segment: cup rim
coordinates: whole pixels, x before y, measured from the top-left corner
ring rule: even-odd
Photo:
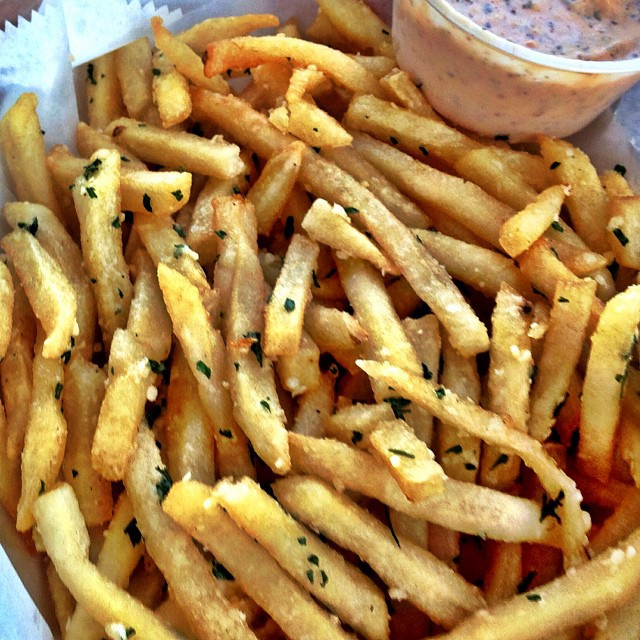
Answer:
[[[519,44],[512,42],[485,29],[458,11],[446,0],[416,0],[420,2],[426,2],[446,19],[474,38],[488,45],[513,57],[546,67],[550,69],[590,74],[600,73],[607,74],[640,72],[640,57],[622,60],[602,61],[583,60],[542,53]]]

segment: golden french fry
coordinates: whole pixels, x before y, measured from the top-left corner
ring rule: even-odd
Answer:
[[[316,389],[321,383],[322,376],[319,366],[320,350],[307,332],[303,329],[301,333],[301,337],[298,351],[290,356],[282,356],[277,360],[276,365],[279,380],[283,387],[289,391],[294,397]]]
[[[228,38],[246,35],[255,30],[279,26],[280,22],[277,16],[270,14],[245,14],[247,15],[210,18],[199,23],[177,35],[177,39],[191,47],[199,55],[203,55],[207,45],[211,42]]]
[[[10,457],[8,447],[8,426],[4,407],[0,401],[0,503],[11,517],[15,519],[17,512],[17,506],[19,501],[21,490],[21,480],[20,457]]]
[[[173,593],[192,627],[197,630],[200,637],[212,639],[219,638],[221,626],[225,631],[225,636],[231,639],[253,638],[253,634],[239,611],[231,608],[212,573],[210,564],[193,544],[191,536],[167,515],[161,506],[170,490],[172,482],[163,464],[152,434],[144,423],[138,431],[136,450],[125,477],[125,485],[131,500],[138,527],[144,538],[147,550],[164,575]]]
[[[292,640],[307,638],[311,640],[345,640],[353,637],[334,623],[327,612],[322,609],[285,573],[271,556],[247,534],[242,531],[212,500],[207,502],[211,492],[210,488],[195,482],[181,482],[174,485],[163,505],[163,509],[189,533],[198,539],[234,577],[244,591],[268,613]]]
[[[96,306],[87,271],[80,249],[51,210],[41,205],[29,203],[8,203],[4,208],[4,216],[13,228],[37,228],[36,237],[44,249],[58,264],[75,291],[77,302],[76,318],[79,332],[74,337],[74,343],[71,352],[72,360],[77,354],[89,360],[93,354],[96,319]]]
[[[73,358],[66,370],[63,403],[63,407],[68,433],[62,468],[65,479],[73,488],[87,526],[95,527],[109,520],[112,514],[113,502],[111,484],[94,469],[91,463],[91,447],[105,391],[106,377],[102,370],[82,358]]]
[[[12,334],[13,324],[14,296],[15,295],[13,282],[10,271],[4,262],[0,261],[0,361],[2,361],[7,353]]]
[[[210,140],[193,134],[181,131],[169,131],[127,118],[121,118],[112,122],[107,129],[117,144],[121,144],[130,149],[144,161],[162,165],[168,168],[224,178],[230,178],[238,175],[245,167],[239,157],[239,150],[237,146],[229,143],[217,136]]]
[[[97,558],[96,567],[103,576],[118,587],[126,588],[131,575],[142,556],[144,551],[144,543],[134,515],[130,499],[124,491],[120,496],[114,508],[112,517],[108,527],[104,533],[104,541]],[[87,610],[79,604],[65,627],[65,640],[101,640],[104,630],[93,619]]]
[[[76,178],[73,195],[81,230],[81,244],[86,265],[94,288],[100,325],[105,343],[109,345],[115,330],[126,325],[132,294],[132,286],[122,251],[122,231],[120,227],[120,158],[116,150],[99,150],[91,158],[82,175]]]
[[[312,274],[317,264],[318,244],[301,235],[294,234],[284,259],[283,265],[265,310],[264,345],[265,354],[271,357],[285,355],[292,355],[299,350],[306,307],[311,295]]]
[[[58,477],[63,458],[67,436],[67,424],[61,410],[64,378],[63,364],[60,359],[46,358],[43,354],[43,336],[41,335],[36,344],[36,353],[33,363],[33,382],[31,402],[22,455],[22,490],[17,510],[16,528],[20,531],[28,531],[35,523],[33,511],[34,504],[38,496],[52,488]]]
[[[32,93],[24,93],[6,113],[0,121],[0,143],[18,199],[45,205],[67,224],[68,220],[63,218],[53,190],[53,185],[47,166],[44,139],[36,109],[38,102],[36,95]]]
[[[343,620],[366,638],[383,639],[388,637],[388,625],[386,607],[381,591],[367,578],[350,564],[346,563],[343,557],[281,509],[277,502],[266,494],[255,481],[244,479],[235,483],[225,480],[217,484],[210,494],[213,501],[223,507],[237,525],[253,536],[288,573],[316,598],[332,610]]]
[[[210,43],[206,50],[205,75],[210,77],[229,69],[244,70],[269,61],[288,59],[301,66],[314,65],[337,83],[355,93],[370,93],[374,95],[383,95],[383,90],[377,79],[373,74],[341,52],[322,45],[298,39],[274,36],[255,37],[247,36]]]
[[[118,150],[124,167],[133,170],[144,170],[148,167],[128,150],[115,144],[112,137],[101,131],[90,126],[83,122],[79,122],[76,127],[76,146],[79,154],[83,157],[88,158],[94,154],[98,149],[105,148]],[[52,170],[51,157],[59,146],[58,145],[50,151],[48,159],[50,170]],[[117,118],[121,113],[108,120],[107,124]]]
[[[346,443],[351,443],[356,447],[368,449],[371,435],[381,423],[392,421],[395,417],[391,404],[382,402],[378,404],[354,404],[337,409],[326,422],[326,435]]]
[[[298,401],[298,409],[291,430],[295,433],[318,437],[322,437],[325,433],[325,427],[335,407],[334,392],[335,377],[330,373],[321,374],[318,386],[305,392]]]
[[[472,611],[483,606],[484,601],[478,590],[426,551],[404,539],[400,539],[369,513],[344,496],[317,479],[298,476],[277,481],[273,487],[278,500],[296,517],[335,541],[339,545],[356,553],[373,568],[388,585],[393,593],[397,591],[439,623],[449,627]]]
[[[44,547],[52,561],[62,581],[73,595],[79,605],[87,609],[91,615],[102,627],[109,626],[114,633],[126,633],[126,629],[133,629],[137,637],[143,640],[179,640],[179,636],[164,625],[143,605],[102,575],[88,559],[89,537],[72,489],[69,485],[63,484],[41,496],[36,502],[35,511],[38,527]]]
[[[147,37],[142,37],[127,44],[115,51],[115,68],[120,84],[124,104],[130,117],[144,120],[153,104],[152,95],[152,55],[151,46]]]
[[[43,248],[32,233],[34,227],[30,226],[25,229],[18,229],[5,236],[0,243],[9,256],[36,316],[44,328],[46,335],[42,348],[42,355],[46,358],[57,358],[70,348],[72,337],[79,331],[76,319],[77,297],[73,287],[58,264]]]
[[[515,257],[530,247],[547,229],[557,219],[564,200],[567,194],[562,186],[556,185],[547,189],[537,196],[534,201],[526,206],[503,224],[500,231],[500,244],[509,256]]]
[[[609,244],[619,264],[636,269],[640,267],[640,246],[637,239],[640,228],[640,196],[630,196],[609,198],[607,210],[608,223],[607,227]]]
[[[171,215],[180,210],[190,200],[192,176],[187,172],[165,172],[132,171],[125,173],[121,181],[122,208],[134,211],[145,211],[160,215]]]
[[[221,76],[212,74],[205,76],[205,67],[200,56],[190,48],[188,44],[172,35],[163,25],[162,18],[155,16],[150,20],[157,48],[160,49],[182,75],[195,85],[211,91],[225,94],[229,93],[229,86]]]
[[[462,399],[449,390],[392,365],[373,362],[358,361],[359,366],[372,377],[393,386],[399,393],[423,406],[441,420],[472,435],[482,438],[485,442],[519,456],[537,475],[550,500],[555,500],[563,515],[563,549],[569,563],[579,564],[584,557],[584,538],[588,525],[580,508],[581,496],[574,483],[541,448],[539,444],[528,436],[510,427],[504,419],[491,412],[485,411],[475,404]]]
[[[152,61],[153,65],[152,71],[153,75],[152,88],[153,101],[157,109],[164,128],[170,128],[185,121],[190,116],[192,105],[188,80],[175,67],[161,51],[155,51]]]
[[[426,99],[424,95],[411,79],[408,73],[398,68],[395,68],[380,80],[380,82],[390,96],[398,105],[411,110],[413,112],[423,116],[437,119],[439,118]]]
[[[632,356],[636,338],[637,325],[640,320],[640,285],[634,285],[612,298],[604,307],[591,342],[591,349],[584,380],[578,458],[584,471],[604,482],[609,478],[612,466],[616,432],[628,363]]]
[[[87,64],[85,81],[87,101],[88,121],[91,127],[102,130],[115,119],[125,115],[122,92],[116,68],[116,52],[113,51],[97,58]],[[98,150],[93,148],[92,153]]]

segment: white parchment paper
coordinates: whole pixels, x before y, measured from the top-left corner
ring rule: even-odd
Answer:
[[[74,87],[73,68],[143,35],[150,36],[149,17],[161,14],[166,25],[174,30],[184,29],[207,17],[265,12],[277,14],[283,21],[295,16],[303,28],[312,21],[316,8],[314,0],[162,0],[144,3],[138,0],[44,0],[38,12],[32,14],[31,21],[20,18],[16,27],[9,25],[0,34],[0,118],[22,93],[30,90],[39,97],[38,111],[48,149],[57,144],[66,144],[73,148],[78,109]],[[0,640],[50,640],[52,636],[38,608],[49,621],[53,620],[41,564],[26,552],[9,519],[0,508],[0,542],[6,553],[0,547]],[[617,106],[619,119],[610,110],[573,139],[593,158],[599,170],[610,168],[619,163],[627,166],[629,179],[640,189],[640,168],[636,149],[640,149],[640,85],[622,99]],[[8,181],[6,167],[0,165],[0,206],[14,198]],[[390,20],[392,0],[368,0],[382,17]],[[11,566],[17,567],[20,579]]]

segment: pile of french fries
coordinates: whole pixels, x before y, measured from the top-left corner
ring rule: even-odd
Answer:
[[[153,18],[154,43],[142,38],[85,66],[88,122],[77,125],[77,152],[61,146],[46,151],[34,94],[24,94],[0,121],[0,142],[19,200],[3,207],[10,230],[0,241],[0,502],[35,549],[46,554],[51,594],[63,639],[300,639],[304,640],[416,638],[637,640],[640,635],[640,372],[636,345],[640,310],[640,203],[619,166],[599,176],[586,155],[566,141],[546,138],[514,147],[502,136],[485,140],[442,121],[407,74],[396,67],[389,28],[360,0],[318,0],[319,14],[306,33],[270,14],[211,19],[175,35]],[[275,35],[249,35],[266,28]]]

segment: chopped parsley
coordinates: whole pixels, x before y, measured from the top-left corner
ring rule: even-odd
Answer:
[[[154,76],[158,76],[161,75],[161,70],[158,68],[153,67],[152,72]]]
[[[442,399],[445,397],[446,393],[444,387],[440,387],[436,389],[435,388],[435,393],[438,398],[438,399]]]
[[[72,475],[72,478],[76,478],[79,474],[79,473],[76,469],[72,469],[71,471]]]
[[[62,382],[61,384],[59,381],[56,385],[54,395],[55,395],[55,399],[58,400],[60,399],[63,388]]]
[[[219,237],[220,239],[224,240],[227,236],[228,235],[227,232],[221,229],[214,231],[215,235]]]
[[[467,462],[467,463],[464,464],[465,469],[469,471],[473,471],[477,470],[477,466],[475,464]]]
[[[423,378],[427,380],[431,380],[433,378],[433,374],[425,363],[421,363],[422,365],[422,372]]]
[[[174,258],[178,259],[182,256],[186,248],[186,244],[174,244]]]
[[[411,459],[415,459],[415,455],[404,450],[400,449],[392,448],[388,448],[388,451],[392,454]]]
[[[541,512],[539,520],[541,523],[548,517],[552,517],[561,525],[561,519],[557,512],[557,509],[562,506],[563,501],[565,497],[564,491],[561,490],[556,498],[549,498],[546,493],[543,494]]]
[[[321,150],[321,147],[317,146],[312,146],[313,151],[314,151],[319,154]]]
[[[145,193],[142,200],[143,206],[145,210],[149,212],[153,212],[152,204],[151,203],[151,199],[149,195]]]
[[[102,162],[98,157],[94,161],[89,164],[84,166],[83,176],[86,181],[93,176],[98,172]]]
[[[234,576],[220,563],[215,560],[213,561],[212,572],[214,577],[220,580],[231,581],[235,580]]]
[[[316,288],[320,288],[320,285],[315,270],[312,270],[312,277],[313,283]]]
[[[128,535],[130,540],[133,547],[137,546],[142,540],[142,535],[137,525],[137,521],[135,517],[124,527],[123,531]]]
[[[155,470],[161,475],[160,479],[155,486],[158,497],[161,503],[165,499],[169,492],[173,483],[173,481],[166,467],[155,466]]]
[[[308,569],[306,572],[307,579],[308,579],[311,584],[314,584],[314,573],[312,569]]]
[[[560,296],[557,301],[560,303],[568,303],[571,301],[567,298],[562,296]]]
[[[405,408],[412,403],[410,400],[402,397],[391,397],[383,399],[383,401],[391,406],[393,412],[396,419],[404,419],[404,414],[410,412],[410,410]]]
[[[261,343],[261,332],[249,332],[243,335],[244,338],[251,338],[253,341],[250,347],[251,352],[254,354],[258,363],[262,368],[263,364],[263,353]]]
[[[496,459],[493,464],[492,463],[491,470],[492,470],[499,466],[507,463],[509,459],[509,455],[502,453]]]
[[[219,429],[219,434],[224,437],[230,439],[232,439],[233,435],[231,430],[229,429]]]
[[[447,454],[461,454],[463,450],[462,446],[460,444],[456,444],[451,447],[444,452]]]
[[[260,403],[263,409],[269,413],[271,413],[271,408],[269,402],[266,400],[261,400]]]
[[[540,602],[542,598],[541,597],[540,595],[536,594],[528,594],[530,595],[526,595],[527,600],[534,602]]]
[[[135,628],[131,627],[127,627],[125,631],[125,636],[127,639],[132,637],[136,635],[136,633]]]
[[[90,62],[87,66],[87,81],[93,85],[97,85],[97,81],[94,76],[94,65]]]
[[[354,445],[356,445],[363,440],[363,433],[359,431],[355,430],[353,432],[352,430],[352,435],[351,440]]]
[[[211,376],[211,371],[210,367],[206,365],[207,364],[200,360],[196,362],[196,369],[201,373],[207,377],[209,380]]]
[[[324,570],[322,570],[320,571],[321,579],[321,586],[323,589],[326,585],[328,581],[328,576]]]
[[[553,161],[555,162],[552,162],[549,168],[552,170],[554,170],[560,166],[561,164],[561,162],[557,161]]]
[[[40,487],[38,495],[41,495],[45,493],[45,482],[44,480],[40,480]]]
[[[385,505],[384,508],[385,515],[387,523],[393,538],[399,549],[401,545],[395,531],[392,523],[389,509],[387,505]]]
[[[305,536],[301,536],[297,538],[297,542],[302,546],[306,546],[307,544],[307,539]]]
[[[295,310],[296,304],[295,306],[295,301],[287,297],[284,303],[284,309],[289,313]]]
[[[558,232],[562,233],[564,232],[564,228],[560,223],[559,221],[553,221],[551,224],[551,228]]]
[[[116,216],[113,220],[111,224],[113,228],[120,229],[121,227],[121,222],[119,216]]]
[[[520,595],[528,590],[534,578],[538,575],[537,571],[532,570],[525,576],[517,586],[517,591]]]
[[[397,145],[398,143],[398,139],[393,136],[390,136],[389,138],[390,142],[394,145]]]
[[[623,247],[627,245],[629,243],[629,239],[620,228],[614,228],[612,231],[613,234],[619,242]]]
[[[308,562],[317,566],[319,566],[319,559],[317,555],[313,554],[312,554],[307,557]]]
[[[177,201],[181,201],[183,198],[184,197],[182,191],[179,189],[176,190],[171,192],[171,195],[173,195]]]
[[[355,214],[359,213],[359,209],[356,208],[352,206],[348,206],[350,207],[345,207],[344,209],[347,214]]]
[[[86,187],[86,192],[88,196],[92,199],[97,199],[98,196],[94,187]]]
[[[148,363],[150,368],[152,372],[156,374],[160,374],[164,372],[166,368],[164,364],[158,361],[150,359],[148,359]]]
[[[38,218],[34,217],[31,222],[32,223],[20,222],[18,224],[18,228],[28,231],[31,235],[35,236],[37,232],[38,228]]]
[[[174,230],[177,233],[180,238],[184,239],[186,238],[186,234],[184,230],[181,225],[180,225],[176,223],[172,225]]]
[[[562,409],[565,405],[569,397],[569,393],[567,392],[566,392],[564,397],[556,406],[553,412],[553,418],[557,418],[560,413]]]
[[[427,156],[429,155],[429,151],[427,150],[425,146],[419,146],[418,148],[421,153],[425,156]]]

